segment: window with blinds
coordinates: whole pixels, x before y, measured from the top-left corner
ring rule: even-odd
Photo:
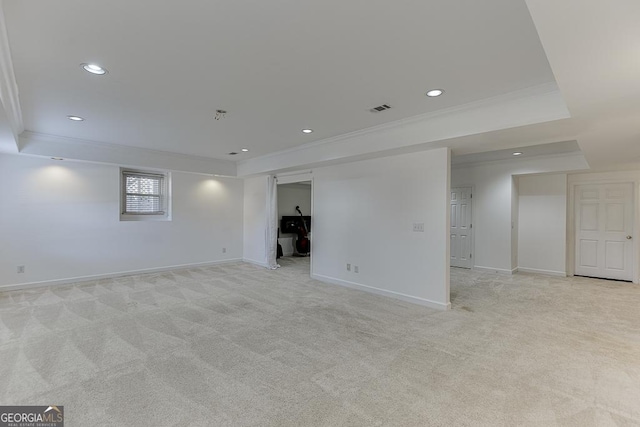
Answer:
[[[151,173],[138,171],[122,170],[122,215],[157,215],[161,216],[165,215],[167,203],[166,178],[165,174]]]

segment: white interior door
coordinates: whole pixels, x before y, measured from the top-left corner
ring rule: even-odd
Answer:
[[[471,237],[472,229],[471,219],[472,203],[472,195],[471,188],[451,188],[450,246],[451,266],[456,267],[470,268],[473,266]]]
[[[633,222],[634,218],[633,197],[633,184],[629,183],[616,184],[581,185],[576,187],[575,220],[576,227],[575,262],[575,274],[578,275],[630,281],[633,279]]]

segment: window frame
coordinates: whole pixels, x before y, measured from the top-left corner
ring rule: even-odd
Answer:
[[[122,167],[119,172],[120,180],[119,193],[120,191],[120,221],[167,221],[171,220],[171,177],[170,173],[165,171],[149,170]],[[157,212],[126,212],[127,189],[126,186],[127,176],[136,175],[142,177],[159,178],[160,182],[159,192],[158,196],[160,200],[160,206],[161,210]]]

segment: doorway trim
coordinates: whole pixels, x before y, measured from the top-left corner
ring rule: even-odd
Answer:
[[[471,223],[472,227],[471,232],[471,243],[470,243],[472,258],[472,265],[469,270],[485,271],[485,267],[477,267],[476,260],[475,236],[476,226],[476,217],[475,200],[472,198],[476,197],[476,192],[475,185],[471,184],[459,184],[457,185],[450,185],[448,192],[448,205],[450,208],[451,200],[451,190],[455,188],[470,188],[472,196],[471,200],[472,206]],[[450,226],[448,224],[447,232],[450,240]],[[450,260],[451,254],[451,248],[449,248],[449,252],[448,256]],[[493,269],[489,269],[491,270],[486,271],[493,271]]]
[[[275,175],[276,185],[297,183],[309,181],[311,182],[311,210],[310,215],[312,219],[311,221],[312,225],[314,221],[314,196],[315,186],[313,172],[309,170],[310,171],[302,171],[290,173],[278,174]],[[315,239],[312,234],[310,242],[310,254],[314,254],[314,241]],[[310,255],[310,266],[309,273],[311,277],[313,274],[313,261],[314,257]]]
[[[566,222],[567,220],[567,238],[566,242],[567,252],[566,256],[567,276],[571,277],[575,276],[575,265],[576,255],[575,238],[576,234],[575,213],[576,206],[575,201],[576,188],[580,185],[617,184],[631,183],[633,187],[633,207],[634,211],[633,216],[633,251],[632,280],[634,284],[640,283],[640,267],[637,254],[640,254],[640,242],[638,238],[640,227],[640,211],[639,207],[640,195],[640,173],[633,171],[625,171],[623,172],[589,173],[581,174],[571,174],[567,175],[568,183],[567,208]]]
[[[451,205],[451,194],[455,188],[456,189],[466,188],[470,189],[470,199],[471,209],[470,228],[469,232],[470,244],[469,242],[470,250],[470,257],[471,265],[468,269],[473,270],[475,266],[475,258],[472,257],[475,255],[475,230],[473,226],[475,223],[475,215],[474,202],[473,197],[475,193],[475,187],[472,185],[458,185],[456,186],[452,186],[449,190],[449,205]],[[449,259],[451,259],[451,246],[449,249]],[[450,265],[450,267],[459,268],[465,268],[463,267],[455,267]],[[449,233],[450,235],[451,226],[449,229]]]

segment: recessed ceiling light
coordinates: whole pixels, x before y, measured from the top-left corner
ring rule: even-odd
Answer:
[[[246,148],[242,148],[241,151],[243,152],[247,152],[250,150]]]
[[[313,132],[313,130],[311,129],[303,129],[302,132],[306,134],[309,134]]]
[[[70,115],[66,117],[69,118],[67,119],[74,121],[82,121],[85,119],[83,118],[78,116]]]
[[[107,70],[98,65],[94,64],[86,63],[81,64],[81,65],[83,69],[90,73],[98,75],[103,75],[107,73]]]
[[[52,160],[55,160],[60,161],[65,160],[63,158],[55,157],[51,157]]]
[[[441,96],[444,92],[443,90],[439,89],[432,89],[434,90],[429,90],[426,94],[426,96],[431,97],[436,97]]]
[[[521,152],[513,152],[512,155],[514,156],[518,156],[524,154]]]

